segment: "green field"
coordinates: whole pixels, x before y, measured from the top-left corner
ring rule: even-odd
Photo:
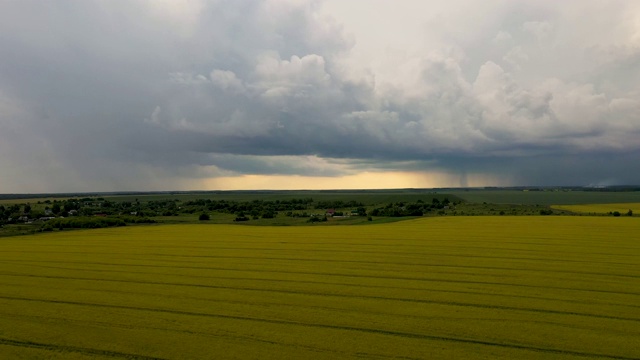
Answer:
[[[381,225],[334,227],[261,227],[222,225],[163,225],[62,232],[0,239],[0,359],[212,359],[428,359],[504,358],[509,359],[640,359],[640,219],[629,217],[472,217],[425,218]]]
[[[567,204],[565,205],[586,204],[620,203],[640,202],[640,191],[617,192],[611,191],[599,191],[559,190],[537,191],[507,190],[503,189],[491,190],[479,190],[469,189],[467,190],[451,190],[446,193],[459,197],[468,202],[475,203],[509,204],[544,205]]]

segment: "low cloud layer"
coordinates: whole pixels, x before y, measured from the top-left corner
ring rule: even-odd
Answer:
[[[31,1],[9,2],[0,5],[0,123],[0,167],[0,192],[20,192],[191,189],[216,185],[215,179],[249,175],[265,176],[352,177],[364,173],[388,173],[449,174],[452,182],[425,182],[425,186],[507,185],[607,185],[640,183],[640,59],[640,5],[632,1],[615,1],[605,4],[596,1],[488,2],[457,1],[435,5],[417,1],[215,1],[64,1],[45,3]]]

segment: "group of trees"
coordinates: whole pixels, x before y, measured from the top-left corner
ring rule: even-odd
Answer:
[[[116,217],[80,217],[58,218],[52,219],[48,221],[42,226],[41,231],[51,231],[54,229],[59,229],[59,230],[76,228],[98,228],[111,227],[124,226],[128,224],[155,223],[156,221],[152,219],[141,217],[120,216]]]
[[[42,217],[66,217],[75,215],[80,216],[90,216],[98,214],[117,215],[128,214],[141,206],[125,202],[113,202],[107,201],[102,198],[82,198],[80,199],[54,200],[38,201],[37,204],[26,203],[22,204],[14,204],[7,206],[0,205],[0,221],[13,222],[22,217],[27,217],[30,219],[38,219]]]
[[[364,205],[363,203],[355,201],[347,201],[336,200],[332,201],[319,201],[315,203],[315,209],[341,209],[348,208],[363,207]]]
[[[22,216],[23,212],[21,212],[21,208],[19,204],[14,204],[6,207],[2,205],[0,205],[0,219],[3,220],[7,220],[7,219],[15,217],[16,218]]]
[[[265,200],[239,201],[203,199],[196,199],[183,202],[177,199],[152,200],[140,202],[137,198],[133,201],[110,201],[103,198],[84,197],[58,200],[48,200],[34,204],[14,204],[6,206],[0,205],[0,223],[15,222],[23,221],[25,217],[32,219],[38,219],[44,217],[62,217],[66,218],[72,216],[82,217],[105,216],[134,216],[142,218],[158,216],[174,216],[182,214],[204,214],[199,216],[203,220],[212,212],[236,214],[236,221],[244,221],[261,218],[265,219],[274,218],[280,213],[284,213],[288,216],[311,218],[313,214],[323,214],[328,209],[339,209],[335,215],[344,215],[346,210],[349,215],[370,216],[419,216],[433,208],[441,208],[449,204],[449,200],[445,199],[441,202],[437,199],[433,199],[431,204],[426,204],[420,200],[415,204],[391,203],[383,207],[375,209],[369,214],[363,202],[337,200],[315,201],[311,198],[299,198],[269,201]],[[72,227],[88,226],[79,222]],[[93,226],[101,226],[104,222],[97,221]],[[64,227],[74,222],[68,221],[63,223]]]
[[[308,217],[315,213],[323,213],[328,209],[338,209],[337,215],[343,214],[346,210],[351,215],[356,214],[362,216],[417,216],[436,208],[442,208],[450,203],[448,199],[441,201],[434,198],[431,204],[424,203],[420,200],[414,204],[396,203],[391,203],[368,214],[363,202],[338,200],[322,201],[315,201],[311,198],[299,198],[279,200],[262,200],[242,201],[198,199],[183,202],[177,199],[153,200],[141,202],[137,199],[133,201],[110,201],[103,198],[94,198],[86,197],[61,200],[48,200],[32,205],[28,203],[19,205],[0,206],[0,221],[6,222],[10,219],[15,222],[19,218],[26,216],[31,219],[36,219],[47,216],[57,217],[106,215],[110,216],[123,215],[132,215],[140,217],[169,216],[174,216],[182,214],[198,214],[215,212],[233,214],[237,215],[239,222],[246,219],[273,218],[282,212],[294,217],[301,216]]]
[[[111,202],[101,198],[74,198],[70,199],[37,201],[37,203],[12,204],[5,206],[0,204],[0,224],[22,223],[26,220],[39,222],[44,221],[41,231],[50,231],[54,229],[77,228],[96,228],[118,226],[123,226],[129,223],[151,223],[155,221],[145,216],[142,212],[138,213],[135,211],[144,207],[138,202]],[[131,217],[131,213],[139,215]]]
[[[388,216],[392,217],[407,216],[420,216],[435,209],[441,209],[451,204],[447,198],[440,200],[436,198],[430,199],[430,203],[419,200],[414,203],[396,202],[369,211],[364,203],[358,201],[332,200],[315,201],[311,198],[298,198],[278,200],[253,200],[245,201],[198,199],[183,201],[176,199],[168,199],[141,201],[139,199],[120,201],[108,200],[100,197],[77,198],[48,200],[22,204],[0,205],[0,224],[22,222],[26,219],[33,220],[42,219],[47,223],[41,227],[46,231],[54,229],[122,226],[128,223],[153,222],[149,217],[194,214],[201,220],[209,220],[211,213],[223,213],[236,215],[234,221],[239,222],[260,219],[271,219],[283,214],[289,217],[302,217],[311,222],[327,222],[327,210],[332,209],[334,216],[348,215],[355,216]]]
[[[274,212],[294,210],[305,210],[311,207],[313,202],[310,197],[305,199],[296,199],[268,201],[263,200],[239,201],[201,199],[193,200],[184,202],[181,206],[181,212],[188,213],[194,213],[202,211],[213,211],[227,213],[235,213],[244,212],[250,214],[261,214],[265,212]]]
[[[399,217],[410,216],[421,216],[432,211],[437,210],[444,209],[452,205],[449,199],[445,198],[441,201],[434,197],[431,204],[425,203],[424,201],[420,200],[414,203],[396,202],[398,203],[390,203],[383,207],[376,208],[371,211],[370,215],[373,216]]]
[[[313,199],[309,198],[302,198],[300,199],[295,199],[268,201],[263,200],[239,201],[200,199],[185,202],[180,206],[179,211],[187,214],[215,212],[231,214],[236,214],[235,221],[247,221],[251,219],[258,219],[262,218],[266,219],[276,217],[279,212],[286,211],[305,210],[312,207]]]
[[[622,215],[619,211],[612,211],[614,212],[609,212],[609,214],[615,217],[618,217]],[[633,212],[630,208],[625,214],[627,216],[633,216]]]

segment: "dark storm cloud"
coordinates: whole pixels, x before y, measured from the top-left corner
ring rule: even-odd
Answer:
[[[0,175],[1,191],[106,190],[157,187],[188,187],[196,180],[238,174],[266,174],[335,176],[366,171],[446,171],[458,174],[493,173],[523,184],[640,182],[640,172],[628,163],[639,161],[640,112],[638,70],[640,31],[628,27],[612,27],[609,36],[589,32],[563,5],[528,3],[525,7],[495,3],[502,11],[487,12],[486,24],[478,25],[461,17],[448,19],[468,32],[452,31],[449,25],[431,30],[429,46],[411,53],[390,52],[384,66],[369,68],[357,55],[358,38],[349,34],[338,21],[323,14],[321,1],[202,1],[184,2],[18,1],[0,4],[0,167],[13,169]],[[589,2],[584,11],[599,12],[604,24],[617,23],[632,4],[620,2],[628,6],[606,12]]]

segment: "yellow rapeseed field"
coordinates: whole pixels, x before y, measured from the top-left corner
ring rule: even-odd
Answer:
[[[640,359],[640,219],[627,217],[539,217],[453,217],[427,218],[391,224],[331,227],[262,227],[223,225],[167,225],[63,232],[0,239],[0,359],[375,359],[461,359],[484,358],[527,359]]]
[[[617,211],[623,215],[627,214],[630,209],[633,214],[640,215],[640,203],[616,203],[614,204],[594,204],[572,205],[553,205],[552,208],[574,212],[578,213],[597,214],[606,214]]]

